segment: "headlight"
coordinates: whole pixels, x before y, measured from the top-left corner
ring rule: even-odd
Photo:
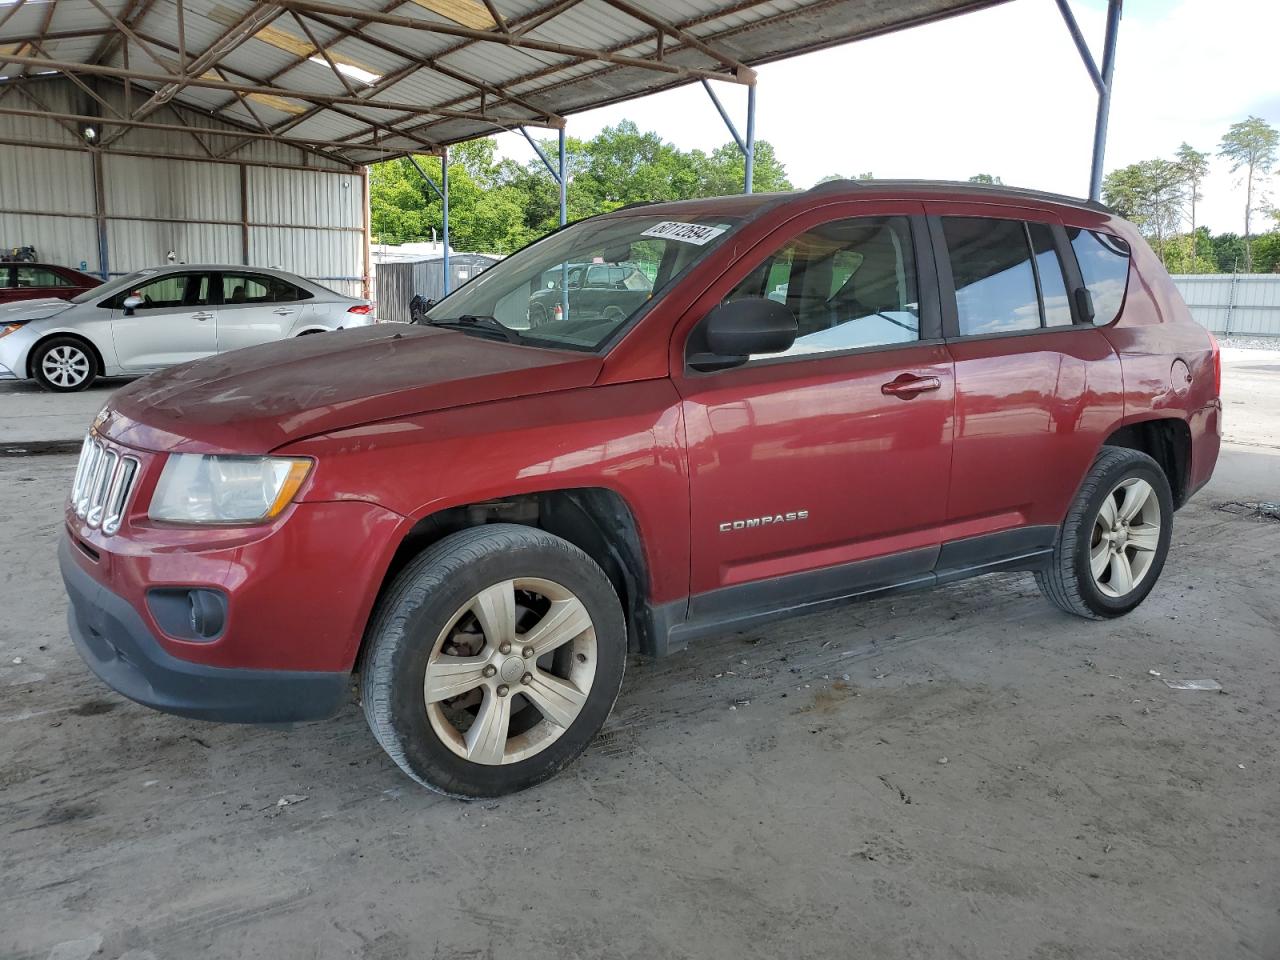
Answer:
[[[278,515],[294,496],[309,472],[312,460],[296,458],[225,456],[213,456],[193,454],[171,454],[164,467],[149,508],[149,518],[159,521],[218,524],[250,523],[268,520]]]
[[[0,327],[0,339],[19,330],[25,325],[21,322],[16,322],[1,326]]]

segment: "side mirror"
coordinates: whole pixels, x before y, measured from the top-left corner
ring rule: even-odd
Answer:
[[[136,295],[131,295],[124,299],[122,305],[126,316],[132,315],[137,308],[143,306],[144,302],[143,298]]]
[[[1096,312],[1091,291],[1085,287],[1076,288],[1075,296],[1077,312],[1081,322],[1090,323],[1095,322]]]
[[[707,314],[690,339],[688,360],[693,369],[704,370],[724,369],[745,364],[752,355],[784,352],[792,346],[798,333],[798,321],[787,306],[765,298],[748,298],[718,305]]]

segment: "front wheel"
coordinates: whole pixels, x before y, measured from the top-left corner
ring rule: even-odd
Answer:
[[[56,392],[77,392],[91,385],[96,375],[96,364],[91,350],[81,339],[70,336],[60,336],[52,338],[40,345],[32,359],[32,369],[36,380],[45,389]]]
[[[1173,518],[1173,503],[1168,479],[1160,466],[1148,455],[1128,448],[1106,447],[1095,461],[1070,508],[1049,566],[1035,575],[1041,591],[1062,610],[1095,620],[1121,616],[1138,606],[1154,586],[1162,570],[1168,552]]]
[[[470,798],[501,796],[543,781],[578,756],[603,725],[619,692],[625,665],[626,635],[620,603],[604,571],[577,547],[540,529],[509,524],[492,524],[453,534],[423,552],[397,577],[375,614],[361,668],[361,699],[373,735],[402,770],[423,785],[450,796]]]

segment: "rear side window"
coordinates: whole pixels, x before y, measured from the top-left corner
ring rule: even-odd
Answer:
[[[293,285],[279,278],[265,275],[239,274],[228,273],[221,276],[223,305],[279,303],[293,302],[311,297]]]
[[[71,285],[61,276],[48,268],[18,266],[16,270],[16,287],[23,288],[57,287]]]
[[[972,336],[1038,329],[1041,325],[1036,279],[1026,228],[1021,221],[944,216],[942,223],[955,289],[960,336]]]
[[[1105,234],[1068,226],[1067,233],[1076,256],[1084,284],[1091,294],[1095,314],[1094,323],[1098,325],[1110,324],[1118,315],[1125,297],[1129,270],[1130,248],[1124,240]]]
[[[1028,223],[1028,229],[1035,257],[1036,272],[1040,287],[1044,323],[1046,327],[1072,326],[1073,318],[1061,261],[1058,254],[1052,229],[1044,223]]]

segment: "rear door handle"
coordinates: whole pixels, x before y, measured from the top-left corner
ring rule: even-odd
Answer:
[[[210,313],[205,313],[197,313],[193,315],[193,318],[202,321],[213,319],[214,315]]]
[[[881,391],[884,395],[898,397],[904,399],[909,399],[920,393],[940,390],[941,382],[937,376],[918,376],[910,374],[903,374],[896,379],[881,386]]]
[[[292,308],[278,308],[272,312],[276,315],[285,316],[290,315],[295,312]]]

